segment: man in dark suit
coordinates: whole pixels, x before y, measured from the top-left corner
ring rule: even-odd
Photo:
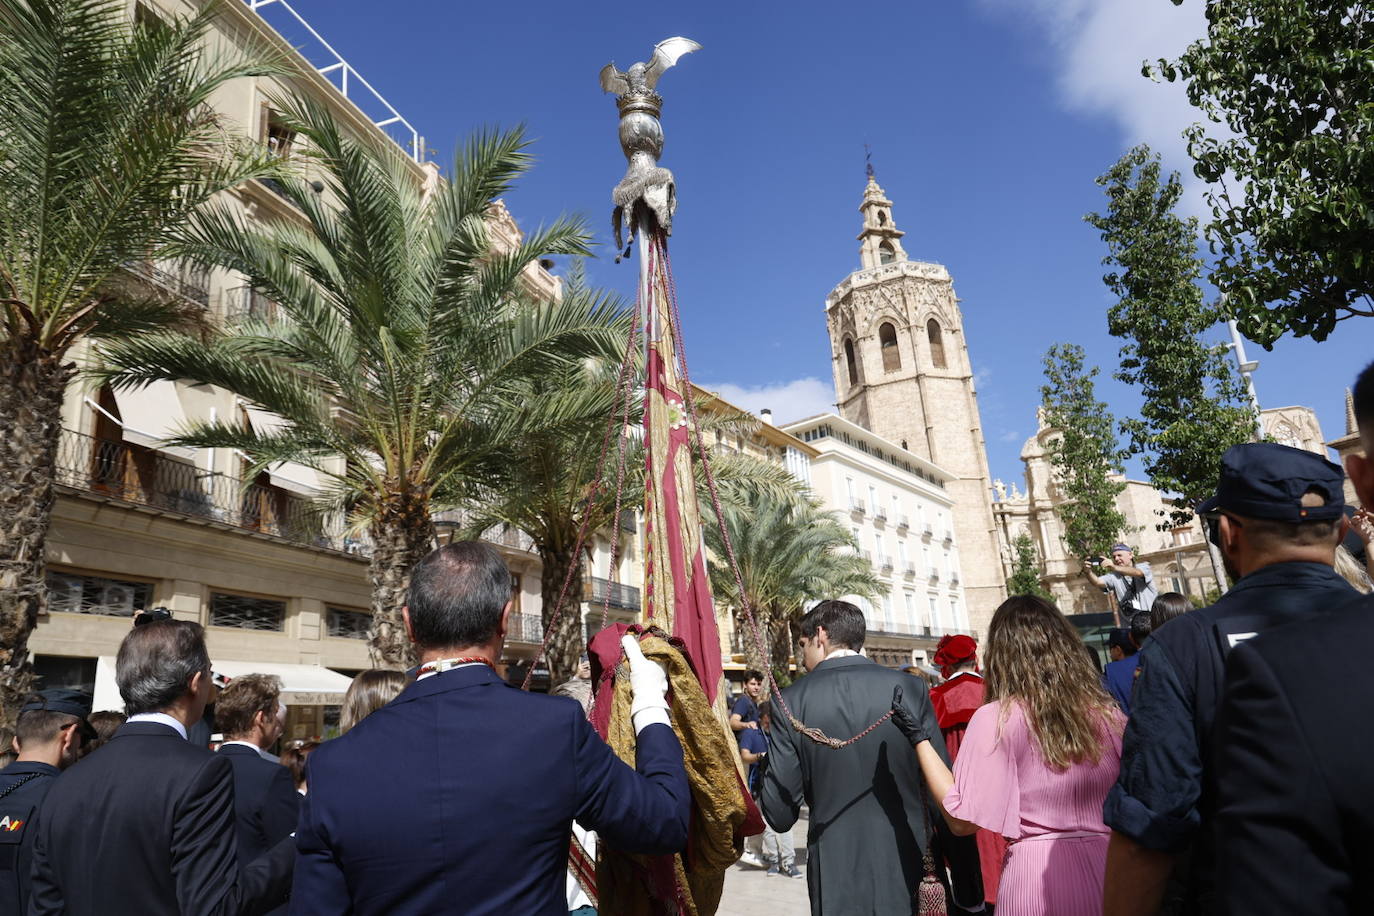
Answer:
[[[298,818],[300,798],[289,769],[267,758],[265,753],[280,737],[285,727],[285,708],[280,702],[281,680],[273,675],[251,674],[234,679],[220,694],[217,706],[217,723],[224,731],[225,739],[217,752],[228,758],[233,770],[238,859],[245,866],[294,833]]]
[[[1374,669],[1369,662],[1369,648],[1374,642],[1374,597],[1364,597],[1321,617],[1275,629],[1237,646],[1230,656],[1216,728],[1216,755],[1222,773],[1216,821],[1217,879],[1223,914],[1282,913],[1365,914],[1374,912],[1374,876],[1368,866],[1374,854],[1374,795],[1367,776],[1374,754],[1374,738],[1363,719],[1365,704],[1374,693]],[[1353,402],[1365,456],[1374,456],[1374,367],[1372,363],[1357,379]],[[1374,506],[1374,460],[1353,454],[1346,459],[1349,477],[1363,506]]]
[[[49,792],[40,815],[34,853],[30,909],[31,916],[146,916],[258,914],[285,901],[295,852],[289,839],[240,871],[236,853],[232,772],[229,760],[186,742],[187,725],[200,719],[209,694],[210,664],[200,624],[166,619],[132,629],[121,644],[116,663],[116,679],[130,717],[105,746],[66,771]]]
[[[790,830],[798,818],[803,798],[809,807],[807,878],[813,914],[911,913],[914,895],[923,877],[922,854],[928,843],[919,770],[911,742],[893,723],[886,723],[854,744],[838,749],[822,746],[799,734],[779,708],[774,710],[770,763],[763,780],[762,813],[775,831]],[[803,662],[810,673],[781,693],[796,718],[834,738],[849,739],[886,714],[893,705],[894,688],[901,686],[903,707],[948,765],[944,742],[923,682],[859,656],[867,629],[861,610],[846,601],[823,601],[805,615],[800,622]]]
[[[511,577],[503,558],[487,544],[465,540],[434,551],[413,568],[404,620],[421,659],[416,678],[395,700],[312,753],[297,839],[300,852],[292,895],[291,914],[426,914],[567,916],[564,886],[572,821],[598,832],[601,841],[629,852],[664,854],[681,850],[686,843],[691,799],[681,749],[668,720],[666,674],[641,654],[633,638],[627,639],[638,772],[620,761],[594,731],[576,700],[522,692],[505,684],[496,673],[511,607]]]

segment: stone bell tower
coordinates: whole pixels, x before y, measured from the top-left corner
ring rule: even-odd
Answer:
[[[956,475],[946,486],[954,500],[954,540],[970,622],[981,637],[1006,592],[991,505],[992,495],[983,432],[958,301],[947,269],[941,264],[909,260],[901,242],[904,233],[896,228],[891,205],[870,167],[860,210],[864,218],[859,236],[861,267],[838,284],[826,298],[827,328],[831,343],[836,400],[844,417]],[[942,540],[943,532],[933,532],[934,540]]]

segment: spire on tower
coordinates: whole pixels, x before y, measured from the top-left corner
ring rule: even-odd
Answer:
[[[869,144],[865,142],[866,177],[871,181],[876,181],[875,174],[871,159],[871,148]]]
[[[908,259],[900,240],[904,233],[896,228],[892,215],[892,202],[886,198],[883,189],[878,185],[871,161],[871,150],[869,150],[867,160],[867,180],[862,203],[859,208],[863,216],[863,228],[857,238],[861,243],[861,264],[864,269]]]

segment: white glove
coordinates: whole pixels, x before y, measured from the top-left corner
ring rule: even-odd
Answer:
[[[632,723],[637,735],[645,726],[656,723],[670,725],[666,697],[668,683],[666,675],[659,665],[647,659],[642,652],[636,637],[628,634],[622,638],[622,648],[627,658],[630,671],[630,682],[633,696],[631,710]]]

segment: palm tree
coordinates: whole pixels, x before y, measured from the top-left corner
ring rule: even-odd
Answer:
[[[0,719],[12,714],[31,681],[27,642],[46,599],[43,570],[63,395],[74,373],[73,348],[86,337],[140,332],[183,317],[174,304],[120,295],[117,281],[124,265],[164,256],[169,232],[220,191],[252,178],[275,174],[278,166],[263,150],[233,140],[207,101],[227,81],[275,70],[242,54],[207,51],[209,11],[149,27],[130,23],[124,3],[113,0],[0,0],[0,268],[0,548]]]
[[[191,224],[181,249],[185,256],[238,271],[279,309],[280,319],[245,321],[208,340],[168,331],[107,347],[108,379],[116,388],[181,377],[226,388],[284,419],[281,431],[267,434],[224,422],[197,424],[177,440],[186,445],[237,448],[252,458],[248,476],[281,459],[304,463],[327,475],[333,486],[330,504],[349,511],[354,525],[369,532],[373,624],[369,641],[374,664],[397,668],[410,659],[400,616],[410,567],[433,547],[433,499],[468,478],[487,480],[536,423],[552,427],[579,419],[586,403],[548,391],[531,410],[528,381],[594,359],[618,360],[624,345],[616,302],[584,291],[547,302],[531,301],[521,274],[541,254],[585,254],[587,236],[579,220],[559,220],[505,253],[496,250],[488,228],[488,209],[531,164],[521,130],[479,133],[466,143],[448,180],[427,191],[415,179],[412,166],[392,146],[354,141],[340,132],[328,112],[303,99],[278,105],[325,175],[325,195],[298,179],[282,180],[282,191],[303,213],[304,222],[253,228],[227,208],[211,208]],[[327,470],[338,455],[346,462],[342,473]]]
[[[740,601],[740,591],[726,553],[719,526],[707,523],[704,532],[711,551],[709,574],[718,603],[735,607],[737,630],[743,634],[749,663],[761,670],[768,664],[779,679],[785,678],[795,638],[794,628],[806,603],[851,594],[872,598],[887,592],[887,586],[877,579],[868,561],[859,555],[853,537],[832,513],[824,511],[814,498],[780,499],[774,494],[745,487],[723,505],[725,524],[737,560],[744,593],[763,632],[765,657],[760,657]]]
[[[565,581],[571,584],[546,654],[553,684],[571,676],[585,641],[579,609],[583,594],[583,558],[576,551],[579,533],[587,531],[582,554],[590,554],[592,537],[616,526],[617,453],[623,451],[622,512],[643,507],[645,455],[638,432],[643,420],[641,398],[631,396],[616,417],[609,442],[606,427],[617,407],[616,387],[619,380],[614,363],[587,359],[580,364],[569,363],[526,382],[525,405],[532,419],[521,424],[532,431],[516,442],[498,471],[485,481],[468,480],[460,483],[476,484],[459,498],[470,507],[468,534],[475,535],[498,524],[520,529],[530,536],[540,557],[543,625],[550,627]],[[729,492],[744,484],[785,498],[796,497],[798,484],[779,466],[743,455],[720,453],[711,460],[716,479]],[[720,429],[735,434],[753,433],[757,420],[707,401],[698,417],[704,432]],[[563,409],[563,414],[580,414],[584,419],[557,425],[537,423],[544,399],[556,396],[578,406]],[[566,279],[566,296],[588,296],[580,262],[575,262]],[[629,315],[622,311],[614,329],[624,337],[629,331]],[[705,482],[696,461],[698,496],[705,497]],[[702,505],[703,524],[716,524],[711,509]],[[606,442],[605,466],[597,468]]]

